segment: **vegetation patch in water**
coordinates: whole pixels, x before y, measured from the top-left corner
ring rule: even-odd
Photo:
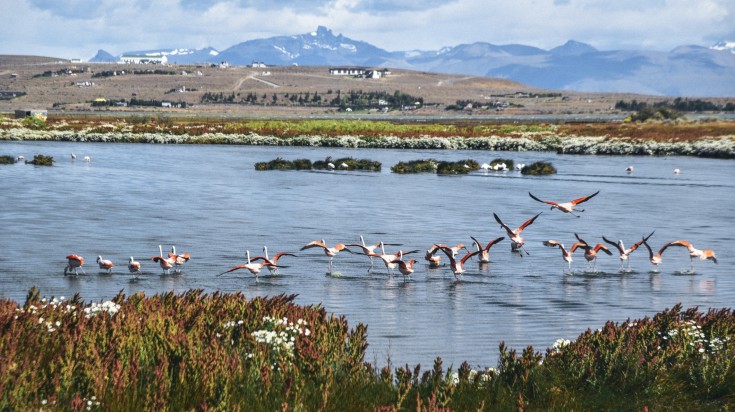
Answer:
[[[287,160],[279,157],[275,159],[268,162],[259,162],[255,164],[255,170],[261,171],[270,170],[308,170],[312,169],[312,164],[310,160],[306,159],[297,159],[293,161]]]
[[[521,169],[521,173],[524,175],[548,175],[557,173],[556,168],[549,162],[538,161],[526,166]]]
[[[332,159],[331,157],[327,157],[324,161],[315,161],[313,164],[313,169],[320,170],[345,170],[368,171],[377,172],[381,171],[382,165],[380,162],[367,159],[355,159],[350,157],[346,158]]]
[[[52,166],[54,161],[52,156],[43,155],[39,154],[34,156],[33,160],[29,161],[26,161],[26,163],[31,164],[33,164],[37,166]]]
[[[6,298],[0,299],[0,410],[48,410],[208,410],[477,410],[489,407],[499,410],[643,410],[652,405],[673,405],[682,410],[727,410],[735,398],[735,317],[731,309],[712,309],[705,313],[677,305],[651,317],[619,323],[608,322],[598,330],[589,329],[574,340],[560,338],[542,353],[529,346],[519,352],[500,343],[496,367],[471,368],[466,361],[455,370],[437,357],[432,368],[387,365],[381,368],[366,362],[367,327],[360,324],[350,330],[345,318],[329,315],[322,306],[296,306],[293,295],[248,299],[240,293],[204,293],[197,289],[177,295],[171,292],[147,297],[141,293],[127,297],[121,293],[109,301],[86,303],[77,294],[71,299],[41,298],[39,290],[31,289],[23,306]]]
[[[513,170],[515,165],[513,160],[511,159],[507,159],[497,158],[492,160],[489,164],[491,168],[496,167],[494,166],[505,164],[505,165],[508,170]]]
[[[4,155],[0,156],[0,164],[13,164],[16,162],[16,158],[12,156],[7,155]]]
[[[393,173],[403,174],[420,173],[436,173],[438,164],[437,160],[431,159],[424,159],[420,160],[416,160],[405,162],[400,162],[390,168]]]
[[[480,169],[480,165],[475,161],[471,159],[467,159],[454,162],[449,162],[443,161],[438,163],[437,168],[437,174],[468,174],[469,172],[476,171]]]

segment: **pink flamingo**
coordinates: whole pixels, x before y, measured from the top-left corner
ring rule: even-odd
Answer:
[[[639,247],[653,235],[655,231],[653,231],[647,236],[627,249],[625,247],[622,240],[620,240],[616,243],[608,239],[603,236],[602,239],[607,243],[613,245],[617,249],[619,253],[619,257],[621,261],[621,266],[620,271],[624,270],[627,262],[627,268],[630,269],[630,264],[629,255],[633,252]]]
[[[538,217],[542,213],[539,213],[533,217],[524,222],[521,226],[514,230],[513,230],[501,221],[497,214],[493,213],[495,219],[506,231],[511,241],[511,248],[512,252],[519,252],[522,250],[525,243],[524,239],[520,235],[523,230],[528,226],[532,224]],[[527,256],[529,254],[526,250]]]
[[[498,242],[502,241],[506,237],[499,237],[491,241],[484,246],[474,237],[470,236],[474,242],[477,249],[480,253],[479,262],[482,263],[490,263],[489,253],[489,249]]]
[[[461,275],[466,271],[463,266],[466,261],[472,257],[480,253],[480,251],[469,252],[458,261],[453,256],[451,248],[447,247],[441,247],[440,249],[446,254],[450,261],[450,267],[457,280],[461,280]]]
[[[571,272],[571,266],[573,259],[572,257],[575,250],[578,248],[586,246],[586,244],[577,242],[574,243],[571,248],[567,251],[562,243],[558,241],[554,240],[548,240],[543,242],[544,245],[548,247],[558,247],[561,251],[563,260],[568,263],[569,272]]]
[[[598,194],[600,192],[598,191],[593,194],[575,199],[569,202],[560,203],[553,201],[542,200],[536,197],[529,192],[529,196],[533,199],[539,202],[544,203],[551,205],[552,210],[555,208],[565,213],[569,213],[577,217],[581,217],[579,215],[575,215],[573,212],[575,209],[576,205],[587,201]],[[578,212],[585,212],[581,208]]]
[[[71,254],[66,256],[68,263],[64,270],[64,275],[71,274],[73,269],[74,274],[78,276],[78,270],[81,270],[83,274],[86,274],[82,267],[84,263],[84,258],[75,254]]]
[[[107,270],[107,274],[111,274],[112,269],[114,266],[113,262],[110,260],[106,260],[101,258],[103,257],[99,256],[98,256],[96,260],[98,264],[100,269]]]

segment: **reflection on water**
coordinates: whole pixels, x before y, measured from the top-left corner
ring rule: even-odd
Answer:
[[[45,296],[69,296],[79,292],[87,300],[108,299],[120,291],[145,294],[201,288],[206,291],[243,292],[247,297],[294,293],[301,304],[321,304],[329,311],[369,325],[369,361],[430,365],[437,355],[456,367],[465,359],[472,365],[495,366],[499,341],[519,349],[531,344],[541,351],[560,338],[572,339],[588,328],[600,328],[605,321],[647,316],[681,302],[684,306],[729,307],[735,299],[734,266],[728,257],[733,239],[730,206],[733,199],[733,161],[675,157],[643,158],[564,156],[551,153],[515,153],[222,146],[180,146],[23,142],[0,142],[0,155],[53,155],[57,165],[48,168],[19,164],[0,167],[1,210],[0,296],[22,301],[29,287],[37,286]],[[685,248],[668,248],[659,272],[653,272],[646,253],[632,253],[632,271],[621,274],[618,256],[599,256],[595,271],[588,270],[582,254],[575,255],[571,273],[558,250],[541,245],[550,238],[571,246],[575,233],[595,244],[604,236],[630,244],[656,229],[650,242],[655,249],[669,240],[686,239],[698,247],[716,250],[720,263],[694,261],[694,274]],[[422,253],[435,243],[471,245],[470,235],[483,242],[506,235],[492,217],[493,211],[510,224],[517,224],[542,211],[542,215],[522,232],[530,255],[511,254],[508,238],[493,247],[489,266],[468,261],[461,282],[445,267],[429,269]],[[513,173],[480,172],[465,176],[395,175],[388,169],[400,161],[423,159],[456,160],[471,158],[484,162],[500,157],[528,164],[538,160],[553,162],[560,173],[539,179]],[[298,250],[312,240],[325,239],[327,243],[359,243],[361,234],[367,243],[385,242],[387,251],[419,249],[415,273],[407,281],[397,272],[392,277],[379,259],[372,268],[367,257],[343,252],[334,257],[335,276],[325,276],[330,259],[319,250]],[[364,158],[381,161],[382,173],[319,172],[255,172],[254,163],[276,158],[321,160],[327,156]],[[246,251],[258,256],[266,244],[271,255],[284,250],[299,256],[283,258],[279,276],[262,273],[258,280],[245,270],[216,276],[232,266],[245,262]],[[567,201],[600,190],[600,194],[586,203],[580,219],[548,208],[530,199],[528,192],[545,199]],[[158,255],[158,246],[192,254],[181,274],[164,276],[151,257]],[[86,276],[62,276],[70,252],[86,257]],[[135,281],[124,266],[131,255],[143,264],[143,274]],[[111,276],[100,272],[94,261],[99,254],[116,262]],[[91,156],[92,162],[70,161],[70,152]],[[635,173],[624,173],[628,164],[635,164]]]

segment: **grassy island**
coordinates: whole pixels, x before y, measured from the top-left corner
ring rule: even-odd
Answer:
[[[147,297],[140,293],[127,297],[121,293],[106,302],[84,302],[78,294],[69,300],[41,298],[39,291],[31,288],[24,304],[2,298],[0,305],[0,410],[305,410],[477,410],[635,410],[667,408],[673,405],[682,410],[728,410],[735,400],[735,315],[730,308],[702,312],[675,306],[651,317],[619,323],[609,322],[595,330],[586,330],[575,341],[559,340],[542,353],[529,346],[519,352],[501,343],[498,365],[475,371],[465,362],[457,367],[443,365],[439,357],[431,368],[379,366],[365,362],[367,326],[359,324],[350,329],[345,318],[327,314],[322,306],[296,306],[293,295],[246,299],[242,294],[211,293],[193,290],[180,294],[166,293]]]

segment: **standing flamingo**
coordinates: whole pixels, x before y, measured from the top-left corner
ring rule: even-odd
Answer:
[[[324,252],[329,258],[329,271],[328,273],[332,274],[333,260],[334,256],[341,251],[346,249],[345,245],[341,243],[336,244],[334,247],[328,247],[324,240],[314,240],[301,248],[302,251],[306,249],[317,247],[322,248]]]
[[[525,251],[527,255],[529,254],[523,247],[525,243],[524,239],[519,234],[528,226],[532,224],[535,220],[542,212],[538,213],[538,214],[524,222],[521,226],[514,230],[513,230],[501,221],[497,214],[493,213],[495,219],[506,231],[511,241],[511,252],[520,252],[521,250]]]
[[[715,253],[712,249],[707,249],[701,250],[696,248],[689,242],[685,240],[677,240],[669,243],[670,246],[680,246],[685,247],[688,249],[690,257],[691,268],[692,272],[694,268],[694,259],[698,257],[701,260],[712,260],[716,265],[717,261]]]
[[[155,256],[150,259],[158,263],[162,269],[164,274],[169,274],[171,269],[175,266],[175,259],[170,257],[168,258],[163,258],[162,247],[163,246],[159,245],[159,256]]]
[[[177,273],[181,273],[182,265],[187,262],[190,258],[190,254],[186,253],[179,255],[176,252],[175,246],[172,246],[172,252],[168,254],[168,258],[173,259],[174,265],[174,271]]]
[[[482,243],[481,243],[474,237],[470,236],[474,242],[476,247],[479,252],[480,250],[480,254],[479,263],[490,263],[489,254],[489,249],[498,242],[502,241],[506,237],[499,237],[491,241],[483,247]]]
[[[608,239],[603,236],[602,238],[605,242],[614,246],[618,250],[621,263],[620,272],[624,271],[626,268],[626,262],[627,264],[627,269],[630,270],[630,264],[629,255],[639,247],[653,235],[655,231],[653,231],[647,236],[642,238],[642,240],[634,244],[630,248],[626,249],[622,240],[620,240],[616,243]]]
[[[64,275],[71,274],[73,269],[74,274],[78,276],[78,270],[81,270],[83,274],[86,274],[82,267],[84,263],[84,258],[80,256],[73,254],[69,254],[71,255],[66,256],[68,263],[64,270]]]
[[[377,257],[381,259],[384,263],[387,269],[389,269],[390,274],[392,275],[392,271],[396,266],[395,260],[402,259],[402,256],[418,252],[418,250],[414,250],[406,252],[400,251],[393,254],[389,254],[385,252],[384,243],[380,241],[381,254],[371,253],[367,256],[373,257]]]
[[[569,213],[577,217],[581,216],[574,214],[575,207],[579,204],[587,201],[598,194],[600,192],[598,191],[593,194],[575,199],[569,202],[560,203],[553,201],[542,200],[538,198],[529,192],[529,196],[533,199],[539,202],[544,203],[551,205],[552,210],[555,208],[565,213]],[[583,208],[578,210],[578,212],[584,212]]]
[[[107,274],[111,274],[112,269],[114,266],[113,262],[110,260],[106,260],[101,258],[103,257],[99,256],[98,256],[96,260],[98,264],[100,269],[107,270]]]
[[[458,261],[454,257],[451,248],[447,247],[441,247],[440,249],[446,254],[450,261],[450,267],[456,279],[459,280],[461,279],[461,275],[466,271],[463,266],[466,261],[472,257],[480,253],[480,251],[469,252]]]
[[[134,275],[136,279],[141,272],[141,266],[140,262],[133,260],[135,259],[131,256],[129,259],[128,264],[128,271]]]
[[[572,257],[575,249],[582,247],[587,245],[576,241],[568,251],[565,248],[564,244],[558,241],[554,240],[548,240],[543,242],[544,246],[551,247],[559,247],[562,253],[562,257],[564,261],[568,263],[568,269],[571,274],[571,266],[573,259]]]

